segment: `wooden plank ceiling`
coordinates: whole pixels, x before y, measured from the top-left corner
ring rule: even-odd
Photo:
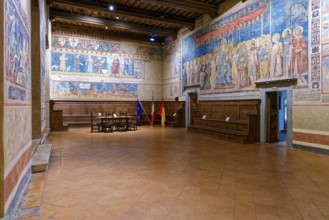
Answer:
[[[58,30],[62,30],[103,35],[116,38],[129,39],[134,39],[144,41],[149,41],[150,37],[154,35],[156,43],[162,43],[169,36],[175,39],[179,29],[186,27],[192,31],[194,28],[195,20],[206,13],[213,18],[217,16],[219,9],[227,0],[78,0],[50,0],[50,18],[52,22],[52,27],[53,31]],[[110,10],[109,6],[113,6],[113,10]]]

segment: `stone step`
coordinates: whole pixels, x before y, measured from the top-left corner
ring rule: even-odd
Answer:
[[[52,145],[50,144],[41,144],[43,145],[39,145],[34,154],[32,158],[32,173],[35,173],[42,172],[46,171],[49,163]]]

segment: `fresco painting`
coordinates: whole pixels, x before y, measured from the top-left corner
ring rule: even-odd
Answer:
[[[87,51],[109,52],[112,53],[120,53],[121,51],[121,47],[120,43],[116,42],[99,40],[83,38],[72,36],[66,36],[54,35],[52,41],[52,47],[56,48],[75,49],[79,49]]]
[[[175,82],[177,83],[170,83],[164,86],[164,97],[167,99],[172,99],[176,97],[180,97],[181,93],[180,92],[180,82]]]
[[[321,40],[320,28],[321,30],[320,19],[320,0],[312,0],[311,3],[312,7],[311,10],[311,37],[310,35],[311,43],[311,63],[310,67],[311,71],[310,80],[310,87],[314,90],[320,90],[321,88],[320,76],[321,68],[321,56],[320,52]]]
[[[182,41],[182,86],[188,85],[199,84],[203,93],[221,90],[229,91],[250,90],[255,89],[255,83],[259,81],[265,81],[279,79],[296,78],[300,87],[308,86],[309,81],[308,72],[309,67],[308,62],[308,0],[251,0],[235,7],[227,13],[209,25],[198,30],[184,37]],[[287,8],[283,12],[282,8]]]
[[[45,8],[45,2],[41,0],[38,1],[39,6],[40,16],[40,49],[41,61],[40,59],[41,65],[41,91],[45,92],[46,76],[46,70],[45,72],[46,66],[46,58],[45,60],[46,54],[46,41],[47,31],[46,19]],[[45,94],[42,95],[45,96]]]
[[[83,54],[74,54],[66,53],[52,52],[52,66],[51,64],[52,73],[65,74],[100,74],[109,76],[111,78],[126,78],[141,79],[144,75],[144,61],[131,59],[117,54],[111,54],[107,56]]]
[[[24,101],[30,101],[31,99],[30,95],[31,79],[30,50],[30,30],[29,19],[26,6],[19,1],[7,0],[9,1],[5,1],[5,21],[4,32],[5,40],[4,38],[5,52],[5,78],[7,82],[11,86],[7,86],[8,90],[5,92],[7,100]]]
[[[162,69],[162,59],[163,51],[161,47],[153,46],[149,46],[138,43],[122,41],[119,42],[106,40],[102,40],[88,36],[87,37],[73,36],[62,32],[53,34],[52,39],[51,64],[51,68],[50,80],[53,87],[50,94],[50,98],[77,99],[111,99],[130,100],[145,95],[146,91],[137,89],[146,81],[151,86],[157,86],[154,75],[159,75],[163,74],[154,70]],[[146,74],[145,71],[151,72],[154,78],[146,79],[150,74]]]
[[[46,114],[47,116],[46,109],[46,75],[48,75],[46,72],[46,42],[48,41],[47,36],[47,27],[46,20],[47,22],[46,13],[46,8],[45,1],[41,0],[38,1],[40,16],[40,67],[40,82],[41,110],[41,115],[40,113],[41,121],[41,130],[44,130],[46,127]]]
[[[161,47],[156,47],[142,46],[138,46],[136,50],[136,55],[148,56],[150,60],[151,59],[162,61],[163,51]]]
[[[329,0],[323,0],[322,3],[322,18],[321,39],[322,49],[321,53],[322,57],[322,65],[321,63],[322,69],[322,75],[323,93],[329,93]]]
[[[107,83],[103,82],[97,83],[79,82],[51,81],[51,96],[54,98],[61,98],[65,99],[70,98],[80,98],[84,99],[88,98],[93,99],[97,98],[102,99],[102,98],[117,99],[136,99],[138,94],[138,88],[137,84],[117,83]]]
[[[166,78],[179,77],[180,75],[181,61],[180,63],[181,57],[179,56],[174,56],[176,55],[172,56],[171,56],[164,58],[164,71],[166,74]]]

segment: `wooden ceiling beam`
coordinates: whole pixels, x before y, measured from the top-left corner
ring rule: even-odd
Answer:
[[[160,5],[166,7],[167,7],[189,11],[195,13],[208,14],[213,17],[216,17],[218,14],[218,6],[201,2],[196,0],[143,0],[143,1],[151,4]]]
[[[174,25],[179,25],[183,27],[188,27],[191,31],[194,27],[194,20],[172,15],[166,14],[161,14],[156,12],[148,11],[143,10],[119,5],[115,5],[115,10],[111,11],[110,12],[108,8],[109,4],[100,2],[93,2],[89,0],[81,0],[77,1],[69,0],[54,0],[52,3],[52,7],[61,6],[66,6],[78,8],[86,10],[94,10],[100,12],[117,16],[128,16],[133,19],[134,17],[154,22],[158,22],[163,24]]]
[[[51,20],[62,19],[70,21],[74,21],[92,24],[99,25],[107,26],[113,28],[126,31],[129,32],[133,30],[140,32],[144,34],[152,34],[164,37],[167,36],[175,36],[176,38],[177,32],[174,30],[169,30],[167,29],[154,27],[135,24],[119,21],[115,21],[101,18],[85,16],[64,12],[60,12],[53,9],[51,9],[50,12],[50,18]]]
[[[96,26],[92,27],[77,25],[66,24],[58,23],[54,23],[52,26],[52,30],[53,32],[58,31],[63,31],[76,33],[79,32],[86,34],[101,36],[114,40],[122,40],[122,39],[138,41],[150,42],[149,37],[135,33],[116,32],[112,32],[109,28],[108,30],[95,27]],[[156,41],[153,43],[159,43],[159,44],[163,43],[165,38],[161,37],[157,38],[156,37]]]

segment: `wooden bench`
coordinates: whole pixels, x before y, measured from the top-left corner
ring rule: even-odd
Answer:
[[[210,119],[194,118],[193,121],[193,125],[190,125],[188,128],[189,131],[199,132],[205,134],[211,135],[220,138],[236,142],[243,143],[253,143],[259,141],[259,115],[249,115],[248,120],[246,121],[230,121],[214,119]]]
[[[81,126],[90,126],[91,124],[91,116],[90,114],[88,115],[63,115],[63,123],[68,125],[69,127],[74,126],[78,127]]]
[[[215,119],[211,119],[193,118],[193,124],[188,127],[188,130],[201,133],[211,135],[220,138],[236,142],[243,143],[253,143],[259,141],[259,129],[260,115],[249,115],[248,120],[244,121],[230,121]]]
[[[176,127],[185,127],[185,108],[184,106],[181,108],[176,110],[174,114],[170,115],[167,114],[166,117],[166,124],[167,126],[171,126],[175,128]]]

